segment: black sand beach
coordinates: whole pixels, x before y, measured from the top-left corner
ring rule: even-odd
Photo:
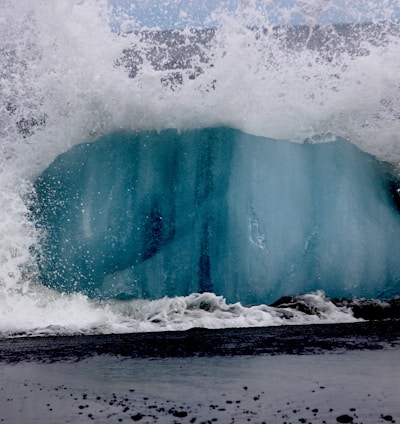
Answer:
[[[0,423],[96,423],[117,422],[164,423],[333,423],[337,422],[370,423],[400,422],[400,321],[384,321],[349,324],[213,330],[195,329],[187,332],[117,335],[8,339],[0,342]]]

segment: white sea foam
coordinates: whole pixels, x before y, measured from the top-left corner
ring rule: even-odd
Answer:
[[[1,298],[2,308],[0,312],[0,337],[42,336],[50,335],[105,334],[117,333],[170,331],[185,330],[196,327],[209,329],[308,324],[322,324],[350,322],[358,321],[347,307],[337,307],[321,292],[312,293],[305,295],[306,302],[314,309],[315,313],[310,314],[289,308],[275,308],[265,305],[245,307],[239,303],[227,304],[224,298],[211,293],[193,294],[185,297],[165,298],[156,300],[98,301],[90,299],[80,294],[67,295],[34,286],[34,291],[27,293],[15,293]]]

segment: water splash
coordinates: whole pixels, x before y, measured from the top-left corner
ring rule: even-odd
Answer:
[[[396,71],[400,64],[397,2],[361,1],[341,9],[336,2],[300,1],[291,6],[266,2],[241,2],[237,9],[227,3],[208,17],[210,32],[200,32],[197,24],[182,10],[181,21],[190,24],[168,34],[170,45],[161,33],[145,32],[134,10],[112,15],[106,0],[45,0],[40,2],[0,0],[2,15],[0,19],[0,188],[0,299],[4,325],[2,331],[29,332],[29,323],[34,315],[38,320],[49,317],[46,325],[72,329],[95,328],[97,309],[79,296],[63,297],[38,289],[36,267],[30,249],[38,240],[37,230],[29,219],[29,199],[32,183],[52,160],[75,144],[94,140],[104,134],[123,129],[133,131],[173,128],[185,129],[220,125],[234,127],[252,134],[298,142],[313,140],[324,134],[334,134],[350,140],[363,150],[395,165],[400,163],[400,88]],[[72,313],[80,304],[89,314],[79,322],[57,321],[61,305]],[[264,246],[264,235],[253,220],[254,238]],[[114,21],[124,22],[123,32],[116,32]],[[332,26],[333,17],[339,17],[338,24]],[[342,25],[350,19],[353,25]]]

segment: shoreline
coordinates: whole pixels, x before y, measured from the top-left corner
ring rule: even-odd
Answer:
[[[184,331],[173,331],[145,333],[64,336],[12,338],[0,340],[0,363],[38,362],[47,363],[59,361],[79,361],[97,355],[109,355],[130,358],[167,358],[215,356],[262,355],[272,355],[291,354],[298,355],[359,350],[377,350],[400,347],[400,320],[386,320],[384,321],[363,321],[354,323],[294,325],[282,326],[212,329],[196,328]]]
[[[400,320],[346,324],[329,324],[217,330],[194,329],[182,332],[149,333],[112,335],[7,339],[0,342],[0,423],[17,424],[24,422],[43,424],[52,423],[110,423],[128,422],[172,424],[178,423],[271,424],[306,423],[320,424],[341,422],[371,424],[400,422],[400,367]]]

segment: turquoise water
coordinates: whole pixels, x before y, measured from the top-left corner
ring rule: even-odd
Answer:
[[[46,232],[37,250],[41,279],[45,284],[62,292],[79,291],[91,297],[156,299],[165,296],[185,296],[197,292],[213,292],[233,302],[248,304],[270,303],[282,296],[321,290],[331,297],[390,297],[400,292],[400,219],[396,189],[399,185],[390,166],[377,160],[342,139],[316,144],[298,144],[252,136],[239,131],[226,128],[209,128],[200,130],[133,133],[113,133],[89,144],[80,144],[57,158],[36,181],[37,203],[34,208],[37,225]]]

